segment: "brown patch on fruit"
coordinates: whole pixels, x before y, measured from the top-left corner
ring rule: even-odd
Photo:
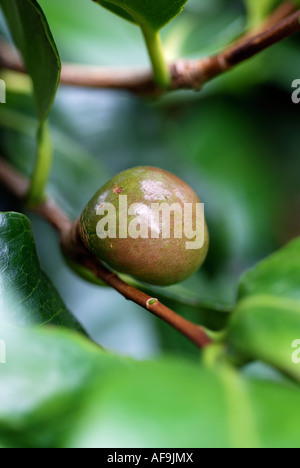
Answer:
[[[124,189],[119,187],[117,184],[116,184],[113,190],[114,193],[116,194],[120,194],[124,192]]]

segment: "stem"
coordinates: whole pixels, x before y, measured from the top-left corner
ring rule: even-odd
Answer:
[[[223,69],[230,69],[251,58],[275,44],[300,31],[300,9],[297,12],[261,33],[256,36],[249,39],[245,44],[239,45],[237,47],[217,56],[217,59],[224,62]]]
[[[154,31],[146,27],[142,27],[142,30],[146,43],[153,69],[154,79],[157,85],[163,88],[169,88],[171,85],[171,74],[165,59],[164,56],[161,38],[159,31]]]
[[[47,120],[39,126],[37,137],[38,145],[35,167],[31,178],[29,190],[27,196],[27,200],[30,205],[39,205],[46,201],[46,193],[45,188],[48,181],[49,175],[51,168],[52,162],[53,152]]]
[[[161,303],[158,299],[154,298],[125,282],[116,274],[110,270],[99,260],[90,253],[82,243],[79,233],[79,220],[73,223],[66,231],[60,232],[62,248],[65,255],[80,265],[93,272],[96,277],[120,293],[123,297],[136,303],[152,314],[169,324],[192,342],[200,349],[204,348],[212,343],[211,339],[203,328],[189,321]]]
[[[136,69],[130,68],[103,68],[103,67],[64,63],[62,69],[60,83],[64,85],[77,86],[93,88],[103,88],[129,90],[138,94],[148,94],[155,95],[160,94],[162,86],[173,90],[180,89],[193,89],[198,90],[205,84],[214,78],[226,72],[255,55],[298,32],[300,28],[300,9],[294,14],[286,17],[296,9],[292,2],[285,2],[269,17],[260,33],[251,31],[235,43],[230,45],[223,51],[216,55],[194,60],[179,60],[171,66],[169,72],[164,59],[159,35],[143,30],[155,72],[155,78],[159,86],[153,82],[153,77],[149,70],[141,68]],[[14,49],[6,43],[0,40],[0,68],[26,73],[24,66]]]

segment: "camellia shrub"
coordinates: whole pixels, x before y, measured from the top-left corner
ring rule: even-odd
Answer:
[[[274,448],[299,447],[300,389],[300,259],[298,113],[295,91],[300,76],[299,51],[300,12],[296,1],[262,0],[64,0],[0,0],[0,153],[0,447],[5,448]]]

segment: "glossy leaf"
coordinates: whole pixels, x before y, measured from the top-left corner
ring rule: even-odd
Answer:
[[[27,326],[33,324],[46,324],[61,325],[83,331],[81,327],[67,309],[55,288],[45,274],[41,271],[30,222],[25,216],[17,213],[0,213],[0,319],[21,326]]]
[[[300,399],[300,391],[269,383],[246,380],[231,369],[221,368],[213,370],[180,362],[162,360],[157,363],[141,363],[120,371],[118,375],[104,382],[99,380],[85,407],[78,425],[71,436],[69,446],[74,447],[95,448],[131,447],[184,448],[198,447],[203,448],[233,448],[291,446],[299,446],[297,420],[299,413],[297,406]],[[282,418],[284,422],[284,431],[279,430]]]
[[[299,288],[300,280],[300,239],[296,239],[276,253],[245,274],[241,281],[239,293],[240,301],[230,321],[229,332],[229,341],[236,353],[243,354],[245,358],[262,360],[276,367],[300,381],[300,367],[297,360],[297,340],[300,340],[300,292]]]
[[[300,237],[289,243],[283,248],[260,263],[252,269],[245,273],[241,280],[239,290],[239,297],[241,298],[257,294],[266,294],[278,297],[284,297],[298,300],[300,303]]]
[[[254,380],[240,376],[231,368],[220,366],[212,369],[172,359],[162,359],[155,363],[134,361],[114,356],[102,351],[82,337],[66,330],[30,330],[22,331],[1,326],[1,338],[6,341],[9,360],[0,370],[0,445],[8,447],[91,447],[120,448],[155,447],[159,448],[226,447],[242,448],[251,447],[299,447],[300,389],[271,382]]]
[[[270,296],[254,296],[241,302],[234,313],[230,323],[229,332],[229,341],[235,350],[243,354],[245,358],[260,360],[272,365],[296,379],[300,381],[300,365],[298,359],[298,347],[297,340],[300,340],[300,302],[295,300]]]
[[[45,16],[42,10],[36,0],[0,0],[0,4],[4,13],[12,36],[18,49],[20,50],[26,69],[32,80],[37,114],[39,121],[39,126],[37,134],[37,152],[35,165],[33,174],[31,178],[29,191],[27,197],[28,201],[33,205],[39,205],[46,199],[46,187],[52,163],[52,148],[50,136],[46,130],[46,119],[55,97],[60,77],[61,65],[59,55],[53,38]]]
[[[2,8],[14,40],[23,57],[28,72],[32,79],[38,116],[40,121],[46,118],[54,99],[59,81],[61,65],[58,52],[46,19],[38,3],[34,0],[0,0],[0,5]]]
[[[119,365],[120,359],[110,355],[79,335],[60,328],[50,330],[45,327],[38,330],[21,330],[1,323],[1,339],[5,341],[7,349],[7,363],[1,366],[0,381],[0,446],[3,440],[10,446],[41,447],[62,445],[66,432],[70,431],[80,409],[79,402],[89,391],[96,376],[104,378],[105,374]]]
[[[97,3],[128,20],[138,24],[144,27],[149,27],[155,31],[159,30],[182,11],[187,0],[106,0],[97,0]]]

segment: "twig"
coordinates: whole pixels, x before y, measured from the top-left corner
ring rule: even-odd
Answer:
[[[185,319],[153,298],[126,283],[108,269],[87,251],[79,239],[76,227],[52,200],[47,200],[44,204],[37,207],[31,207],[49,222],[59,233],[64,251],[73,257],[79,263],[94,272],[96,276],[115,289],[127,299],[136,303],[171,325],[201,348],[212,342],[203,329]],[[272,24],[293,10],[294,6],[289,2],[285,2],[280,11],[279,9],[269,18],[266,30],[254,36],[249,36],[230,46],[224,51],[217,55],[199,60],[187,61],[179,61],[170,67],[172,78],[172,89],[198,89],[211,79],[231,69],[269,47],[299,31],[300,10],[274,25]],[[139,93],[161,91],[156,88],[150,71],[141,69],[107,69],[71,64],[63,64],[61,79],[61,84],[97,88],[125,89]],[[0,159],[0,181],[18,198],[25,199],[28,188],[28,181],[14,170],[4,161]],[[10,45],[0,42],[0,67],[24,73],[25,69],[19,57]]]
[[[18,198],[23,199],[25,198],[29,185],[27,179],[12,169],[10,165],[6,163],[6,161],[0,158],[0,180],[3,185],[14,195]]]
[[[266,19],[254,29],[248,30],[232,43],[231,48],[237,47],[238,45],[240,46],[248,41],[252,38],[276,25],[281,21],[289,16],[297,10],[295,3],[288,1],[280,3],[278,7],[271,13],[267,19]],[[230,46],[228,46],[227,50],[229,53]]]
[[[289,16],[270,28],[254,37],[244,44],[233,49],[228,52],[224,52],[222,59],[226,62],[226,66],[231,68],[248,59],[254,56],[260,52],[281,41],[300,31],[300,9],[297,12]]]
[[[265,29],[266,29],[273,26],[283,19],[287,17],[293,13],[297,9],[295,3],[295,2],[288,0],[287,1],[280,3],[278,7],[271,13],[268,19],[264,22],[263,27]]]
[[[271,46],[292,35],[300,30],[300,25],[299,21],[300,15],[300,9],[298,11],[265,31],[253,37],[246,41],[230,47],[219,54],[212,57],[195,61],[177,63],[176,68],[173,74],[174,80],[173,85],[174,89],[183,88],[188,88],[197,89],[215,77],[233,68],[256,55]]]
[[[77,222],[73,223],[72,229],[62,233],[62,243],[63,251],[76,262],[93,272],[95,276],[103,281],[108,285],[116,290],[128,300],[131,300],[167,323],[180,332],[200,348],[203,348],[212,342],[210,338],[205,333],[204,329],[189,321],[179,315],[169,308],[164,305],[156,298],[154,298],[126,283],[115,274],[108,269],[98,260],[88,252],[81,241],[78,233]]]
[[[61,240],[63,251],[74,260],[91,271],[100,279],[117,291],[127,299],[134,302],[172,326],[185,336],[199,348],[203,348],[212,342],[203,328],[187,320],[170,309],[161,303],[158,299],[154,298],[126,283],[108,269],[98,260],[88,252],[81,241],[78,234],[77,223],[73,223],[52,200],[47,200],[45,203],[37,207],[30,207],[50,223],[57,231]],[[29,184],[26,178],[18,173],[4,160],[0,158],[0,182],[12,193],[18,198],[25,200]]]
[[[0,158],[0,182],[14,195],[25,202],[29,187],[29,183],[27,179],[12,168],[5,160]],[[72,222],[50,198],[46,202],[39,206],[34,207],[28,206],[35,211],[48,221],[57,231],[59,233],[64,232],[71,228]]]
[[[198,60],[180,60],[170,67],[172,78],[172,89],[198,89],[211,79],[229,70],[271,46],[287,38],[300,30],[300,9],[298,11],[268,28],[264,31],[245,41],[239,42],[235,45],[231,45],[224,51],[214,56]],[[72,64],[63,64],[61,76],[61,84],[97,88],[123,89],[141,93],[160,91],[155,85],[150,70],[138,69],[123,69],[119,68],[109,69],[101,67]],[[25,72],[24,68],[20,59],[7,44],[0,43],[0,67],[21,72]],[[289,4],[285,4],[285,10],[276,14],[281,17],[292,8]],[[274,18],[268,22],[273,23]]]
[[[150,89],[154,90],[155,86],[152,80],[152,74],[151,69],[137,68],[125,68],[115,67],[109,68],[90,65],[72,64],[64,62],[62,65],[60,84],[64,85],[85,87],[90,88],[99,88],[122,89],[137,92],[142,92]],[[16,49],[2,40],[0,40],[0,68],[22,73],[26,73],[22,60]]]

